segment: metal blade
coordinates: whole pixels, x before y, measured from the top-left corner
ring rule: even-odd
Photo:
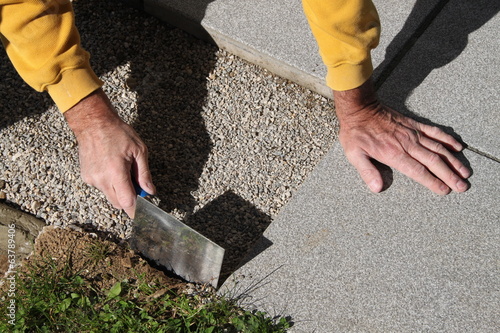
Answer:
[[[177,219],[143,198],[138,197],[134,221],[134,225],[130,242],[132,248],[138,251],[143,255],[190,282],[210,283],[216,288],[224,255],[224,249]]]

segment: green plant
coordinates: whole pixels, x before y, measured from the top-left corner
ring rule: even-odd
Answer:
[[[1,321],[0,326],[1,332],[124,332],[170,332],[174,333],[195,332],[203,333],[226,332],[285,332],[291,325],[287,318],[272,318],[263,312],[242,310],[233,300],[211,294],[193,296],[171,290],[161,289],[161,285],[150,283],[142,276],[132,282],[126,280],[115,283],[109,290],[98,290],[78,272],[73,272],[67,262],[61,269],[52,258],[44,258],[27,264],[24,270],[16,277],[16,319],[14,325]],[[1,302],[0,311],[6,313],[7,302]]]
[[[112,250],[108,242],[103,242],[96,240],[87,246],[86,252],[91,259],[93,263],[96,263],[101,261],[102,260],[106,259],[106,258],[112,251]]]

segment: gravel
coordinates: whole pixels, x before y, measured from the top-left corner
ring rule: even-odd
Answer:
[[[105,84],[104,88],[121,116],[136,129],[149,147],[151,169],[161,202],[160,207],[188,223],[228,249],[228,272],[236,266],[241,258],[286,203],[336,139],[338,125],[330,101],[297,85],[190,36],[181,31],[120,3],[87,0],[73,2],[84,47],[90,51],[92,65]],[[48,95],[34,92],[17,76],[4,53],[0,61],[0,107],[3,112],[0,122],[0,177],[7,200],[53,225],[78,225],[107,231],[121,238],[129,238],[132,222],[125,214],[112,208],[101,193],[80,180],[76,140]]]

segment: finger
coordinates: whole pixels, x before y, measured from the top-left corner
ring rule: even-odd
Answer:
[[[427,169],[425,165],[416,160],[409,155],[404,153],[389,161],[380,161],[396,169],[405,175],[416,181],[424,186],[428,188],[435,193],[440,195],[444,195],[450,193],[450,188],[442,181],[436,177]],[[392,161],[397,161],[395,163]]]
[[[452,189],[457,192],[464,192],[467,188],[467,183],[458,175],[454,172],[446,162],[442,159],[440,155],[427,149],[420,145],[415,145],[408,153],[416,160],[422,164],[439,179]]]
[[[114,208],[118,209],[122,209],[122,208],[116,196],[116,193],[114,189],[111,184],[107,185],[103,185],[99,184],[94,186],[103,193]]]
[[[421,145],[431,151],[439,155],[454,171],[456,173],[464,179],[468,178],[471,174],[470,170],[457,158],[447,149],[440,143],[426,137],[422,136],[420,140]]]
[[[365,182],[372,192],[377,193],[383,190],[383,180],[381,175],[378,169],[371,162],[369,157],[363,154],[358,155],[353,155],[348,158],[350,162],[357,170],[364,182]]]
[[[137,156],[133,165],[133,173],[136,181],[141,188],[150,194],[156,194],[156,188],[153,183],[152,177],[149,168],[148,163],[147,150],[146,152]]]
[[[127,177],[121,180],[114,183],[113,188],[116,195],[116,199],[121,208],[126,212],[129,217],[134,218],[135,212],[136,198],[136,194],[129,171]]]
[[[455,151],[458,152],[463,149],[463,145],[459,142],[452,136],[444,132],[444,131],[437,127],[419,123],[415,121],[415,127],[423,133],[429,138],[434,139],[451,148]]]

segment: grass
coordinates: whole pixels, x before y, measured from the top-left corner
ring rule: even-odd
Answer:
[[[172,290],[162,289],[162,286],[153,284],[140,277],[135,281],[121,280],[108,290],[97,290],[77,272],[72,272],[68,264],[60,269],[52,258],[42,258],[26,264],[23,271],[16,275],[16,319],[13,326],[5,320],[0,321],[0,332],[149,332],[201,332],[205,333],[224,332],[263,332],[285,332],[291,325],[288,318],[273,318],[262,312],[245,310],[239,307],[234,300],[212,294],[208,295],[190,295]],[[8,310],[6,296],[2,290],[0,312],[3,318]],[[99,258],[107,250],[100,248],[93,253]]]
[[[112,251],[110,248],[109,243],[105,242],[102,242],[96,241],[92,243],[87,247],[87,253],[90,259],[95,263],[96,263],[102,260],[105,260],[106,258]]]

